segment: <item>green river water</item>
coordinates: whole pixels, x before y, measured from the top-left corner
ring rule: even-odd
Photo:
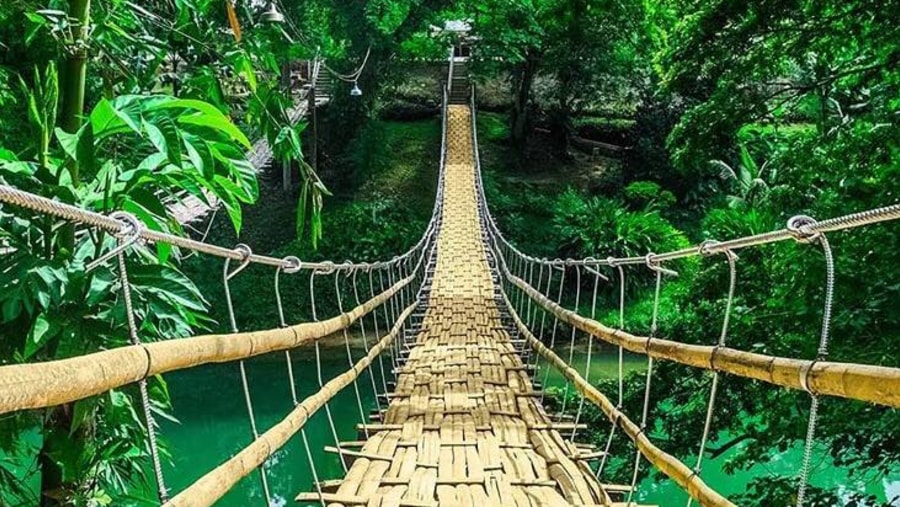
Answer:
[[[251,441],[251,434],[237,364],[205,366],[166,375],[179,424],[164,422],[161,431],[175,462],[164,471],[170,488],[179,491],[233,455]],[[283,353],[246,361],[246,366],[251,388],[251,396],[260,432],[272,426],[291,410],[291,397]],[[268,462],[267,472],[274,505],[290,505],[297,493],[314,489],[303,440],[297,435]],[[797,449],[778,456],[769,464],[728,476],[720,468],[729,455],[705,463],[703,477],[710,485],[726,495],[741,491],[753,476],[774,472],[789,473],[797,469],[801,452]],[[851,491],[866,491],[885,499],[900,494],[900,474],[867,484],[848,484],[847,475],[832,465],[828,459],[815,459],[814,484]],[[305,427],[320,479],[334,479],[342,476],[341,465],[335,455],[324,453],[323,446],[335,445],[323,409]],[[357,440],[355,425],[360,418],[352,385],[339,394],[330,404],[339,438],[343,440]],[[669,481],[656,482],[647,479],[639,488],[637,500],[662,506],[682,506],[687,498],[678,487]],[[314,349],[304,348],[294,352],[294,366],[299,398],[302,399],[318,390]],[[228,507],[264,505],[258,473],[242,480],[218,505]],[[346,351],[342,346],[322,348],[324,381],[348,369]],[[593,378],[614,377],[617,369],[615,355],[594,353],[591,374]],[[367,410],[375,404],[368,376],[360,379],[360,389]],[[645,359],[629,356],[626,361],[626,370],[639,370],[645,367]],[[574,366],[582,372],[586,361],[585,350],[576,347]],[[562,378],[554,372],[547,385],[562,385]],[[568,350],[557,350],[564,357],[568,356]],[[360,357],[360,350],[354,350],[354,358]]]

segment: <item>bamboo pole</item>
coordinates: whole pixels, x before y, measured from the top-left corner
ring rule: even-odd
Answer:
[[[556,367],[575,387],[583,396],[601,409],[612,423],[620,428],[635,444],[643,456],[655,467],[674,481],[692,497],[704,506],[719,507],[736,507],[733,503],[708,486],[705,482],[686,465],[676,458],[655,446],[649,439],[644,431],[617,408],[611,401],[592,385],[585,380],[579,373],[533,335],[523,322],[504,294],[504,300],[519,330],[535,351]]]
[[[896,408],[900,407],[900,368],[837,362],[804,360],[753,353],[729,348],[687,344],[669,340],[634,335],[622,330],[612,328],[582,316],[555,303],[521,279],[505,270],[508,279],[542,307],[563,321],[599,339],[633,352],[702,369],[715,370],[788,388],[804,390],[804,376],[809,392],[819,395],[826,395],[858,400]]]
[[[282,420],[233,457],[206,474],[163,505],[163,507],[207,507],[213,505],[243,478],[259,467],[305,425],[312,415],[339,392],[353,382],[398,335],[405,321],[418,304],[414,302],[404,310],[389,333],[370,349],[367,355],[361,359],[350,369],[326,383],[321,390],[301,402]]]
[[[92,396],[155,375],[205,364],[229,362],[296,347],[312,342],[351,326],[356,321],[384,303],[413,280],[412,275],[399,281],[387,290],[347,312],[324,321],[304,323],[288,327],[255,332],[208,335],[121,347],[66,359],[39,363],[0,366],[0,414],[20,410],[54,406]]]

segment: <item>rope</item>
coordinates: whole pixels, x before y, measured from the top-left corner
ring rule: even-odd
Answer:
[[[538,337],[543,343],[544,335],[544,331],[546,323],[547,311],[540,307],[541,313],[541,323]],[[553,277],[553,268],[548,266],[548,276],[544,295],[549,297],[551,290],[552,281]],[[535,356],[534,371],[537,375],[537,368],[540,357],[539,354]]]
[[[816,361],[823,361],[827,358],[834,293],[834,282],[835,274],[833,253],[830,245],[824,233],[817,231],[815,227],[816,221],[806,216],[797,216],[788,221],[788,229],[792,231],[796,240],[802,242],[811,243],[816,241],[822,246],[824,254],[826,267],[825,298],[822,324]],[[803,387],[811,395],[811,403],[802,461],[798,480],[799,484],[796,503],[796,507],[802,507],[805,501],[818,416],[819,402],[818,394],[809,389],[808,378],[811,366],[801,375],[801,383]]]
[[[587,336],[587,351],[584,378],[586,382],[590,383],[590,373],[592,365],[592,345],[594,341],[592,337]],[[598,271],[594,271],[595,276],[592,294],[591,311],[591,319],[595,319],[599,283],[601,276]],[[574,421],[573,429],[570,438],[570,442],[574,442],[578,426],[585,402],[585,398],[583,393],[580,398]],[[575,329],[573,325],[573,334]]]
[[[88,273],[114,256],[117,257],[118,272],[125,310],[129,339],[132,345],[138,346],[142,345],[137,329],[130,282],[128,277],[125,254],[128,247],[136,242],[140,238],[141,224],[133,215],[122,212],[112,213],[111,217],[121,220],[122,224],[121,232],[117,236],[117,246],[84,267]],[[142,409],[147,426],[148,444],[153,471],[157,486],[157,494],[161,504],[168,500],[168,492],[165,483],[156,435],[156,430],[158,426],[152,413],[146,378],[141,378],[138,383]]]
[[[379,363],[381,374],[382,386],[384,394],[388,392],[386,381],[386,374],[384,366],[383,357],[379,354]],[[373,276],[371,267],[367,270],[368,274],[369,290],[371,295],[375,293],[373,281]],[[380,335],[378,324],[377,311],[373,311],[372,314],[374,331],[376,336]]]
[[[375,381],[375,378],[371,364],[367,367],[372,388],[373,395],[377,408],[380,413],[381,406]],[[358,271],[355,269],[352,273],[352,281],[354,298],[358,307],[360,303],[357,280],[357,275]],[[364,349],[368,355],[369,347],[365,323],[363,318],[360,321],[360,326]]]
[[[624,394],[624,348],[620,345],[618,347],[617,381],[617,400],[616,409],[621,410],[623,406]],[[624,268],[621,265],[615,264],[610,265],[618,270],[619,290],[618,304],[619,308],[619,328],[624,329],[625,276]],[[604,449],[604,453],[602,457],[595,476],[599,479],[607,462],[609,454],[617,427],[617,424],[612,424],[610,430]]]
[[[280,290],[280,273],[283,271],[290,273],[296,273],[301,268],[301,263],[298,258],[291,256],[285,258],[285,261],[296,265],[296,269],[286,269],[280,266],[276,269],[274,285],[276,299],[276,303],[281,327],[287,327],[285,318]],[[296,381],[292,363],[292,358],[290,349],[286,349],[285,354],[287,370],[292,402],[292,407],[298,407],[299,404],[296,387]],[[314,460],[313,460],[306,432],[305,427],[301,429],[301,435],[314,483],[320,498],[322,492]],[[320,505],[325,506],[324,501]]]
[[[223,267],[223,282],[229,319],[232,333],[238,332],[229,283],[231,279],[242,271],[249,265],[252,252],[248,245],[238,244],[233,250],[241,255],[241,264],[230,272],[231,258],[226,258]],[[251,427],[252,434],[254,442],[259,439],[259,435],[254,412],[244,360],[239,360],[239,367],[243,393]],[[265,471],[265,460],[259,466],[260,479],[267,507],[271,504],[271,497]]]
[[[363,72],[370,56],[371,52],[371,45],[367,49],[367,50],[362,63],[355,71],[350,74],[346,74],[346,75],[338,73],[327,65],[324,60],[320,61],[321,66],[338,79],[345,82],[355,82]]]
[[[279,323],[282,328],[287,328],[280,290],[280,273],[283,271],[290,273],[295,273],[300,269],[301,261],[296,257],[286,257],[285,260],[296,264],[296,270],[287,270],[280,266],[275,270],[274,289],[279,319]],[[290,349],[286,349],[285,354],[290,390],[291,392],[292,406],[298,405],[298,399],[296,389],[296,381],[293,369],[291,353]]]
[[[715,370],[714,361],[710,361],[713,368],[713,376],[710,388],[708,403],[704,422],[704,426],[695,466],[693,470],[696,475],[700,476],[705,449],[711,427],[712,419],[717,393],[719,378],[719,371]],[[729,268],[729,284],[722,328],[719,339],[717,343],[717,347],[724,347],[726,343],[736,284],[736,263],[737,257],[731,250],[724,250]],[[691,507],[693,499],[689,497],[687,501],[687,507]]]
[[[329,262],[329,266],[324,271],[315,270],[310,273],[310,296],[312,320],[318,322],[315,293],[315,277],[319,274],[327,275],[335,273],[335,265]],[[330,409],[329,401],[325,400],[324,406],[329,425],[338,453],[338,458],[345,474],[348,470],[346,464],[341,453],[341,445]],[[316,364],[318,384],[320,389],[324,388],[324,384],[322,372],[320,342],[317,340],[314,347],[315,351]]]
[[[581,288],[581,266],[575,266],[576,278],[576,294],[574,306],[577,312],[580,304]],[[574,357],[574,350],[576,334],[577,329],[573,326],[571,328],[570,343],[568,359],[568,364],[572,364]],[[565,411],[567,403],[567,399],[569,392],[569,384],[566,383],[560,410],[559,415],[561,417]],[[573,428],[573,436],[575,432]]]
[[[700,244],[675,251],[658,254],[650,254],[652,262],[657,263],[689,257],[721,253],[727,250],[732,251],[796,238],[798,232],[808,236],[860,227],[900,219],[900,204],[887,206],[850,214],[818,222],[806,222],[799,225],[799,230],[795,231],[788,227],[779,230],[718,242],[713,245]],[[617,258],[612,256],[606,259],[584,259],[572,261],[574,264],[594,266],[633,265],[647,264],[647,256]],[[531,257],[518,250],[505,238],[490,217],[488,225],[492,233],[505,245],[509,245],[516,253],[529,259],[557,266],[564,265],[566,261]]]
[[[365,422],[366,420],[361,397],[358,385],[358,376],[353,378],[353,386],[355,394],[361,422]],[[354,366],[354,362],[351,350],[348,329],[344,327],[343,334],[348,361],[348,366],[352,369]],[[334,277],[334,286],[339,312],[343,313],[342,295],[339,284],[339,278],[337,274]],[[367,429],[365,430],[366,438],[368,439],[369,434]]]
[[[654,260],[653,254],[648,254],[645,259],[647,267],[656,273],[656,278],[650,331],[650,335],[647,341],[648,345],[651,340],[656,336],[658,329],[658,317],[662,278],[664,274],[675,277],[677,273],[661,266],[658,261]],[[640,429],[643,433],[647,430],[647,426],[653,369],[653,357],[648,354],[647,369],[641,419]],[[639,449],[636,453],[630,491],[627,500],[627,504],[631,503],[637,483],[639,473],[641,453]]]
[[[560,267],[560,280],[556,303],[560,305],[565,283],[565,273],[566,275],[565,267]],[[555,347],[559,318],[554,313],[554,322],[551,334],[551,339],[550,348],[552,351]],[[540,400],[543,403],[547,389],[547,385],[549,377],[550,368],[547,368],[544,375]]]

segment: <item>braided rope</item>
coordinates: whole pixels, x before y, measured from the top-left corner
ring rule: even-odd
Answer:
[[[328,275],[336,273],[334,263],[330,263],[323,270],[314,270],[310,272],[309,285],[312,320],[318,322],[316,303],[315,279],[318,274]],[[331,433],[338,451],[338,458],[345,474],[348,469],[344,459],[340,453],[342,449],[340,440],[337,433],[330,407],[329,400],[324,401],[324,407]],[[320,390],[323,389],[325,384],[323,379],[320,344],[318,339],[314,345],[316,363],[317,379]]]
[[[592,365],[592,350],[594,339],[588,335],[587,340],[587,349],[584,378],[586,382],[590,382],[590,373]],[[596,311],[599,282],[602,276],[599,272],[594,271],[595,276],[592,294],[591,309],[591,319],[595,319]],[[585,397],[582,392],[574,420],[574,426],[570,438],[570,442],[574,442],[581,416],[585,402]],[[573,325],[573,331],[575,329]]]
[[[812,236],[798,227],[798,241],[804,241],[809,242],[816,241],[822,246],[824,254],[826,267],[825,298],[822,324],[816,361],[822,361],[827,358],[834,293],[834,281],[835,273],[833,253],[830,245],[823,232],[814,232]],[[810,368],[806,368],[801,378],[801,383],[805,390],[810,393],[811,403],[804,446],[804,450],[798,480],[799,484],[796,502],[796,506],[800,507],[804,504],[811,466],[811,462],[818,416],[819,402],[819,395],[809,389],[808,378],[812,363],[810,363]],[[814,220],[803,217],[809,222],[816,224]]]
[[[134,345],[140,346],[142,342],[138,334],[130,282],[128,276],[125,254],[126,249],[138,239],[140,231],[140,223],[131,215],[122,216],[126,226],[122,232],[128,236],[119,236],[117,246],[106,255],[99,258],[85,268],[89,271],[113,255],[117,257],[118,271],[125,309],[127,325],[130,342]],[[148,444],[154,476],[157,484],[158,499],[163,503],[168,500],[168,491],[165,483],[156,433],[158,426],[152,413],[146,378],[142,378],[138,383],[142,409],[147,426]]]

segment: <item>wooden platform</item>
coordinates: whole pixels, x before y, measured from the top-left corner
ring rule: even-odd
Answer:
[[[387,397],[391,402],[380,423],[360,426],[370,434],[352,450],[344,449],[339,453],[353,461],[344,480],[330,483],[324,499],[328,505],[415,506],[459,506],[612,505],[612,500],[588,467],[587,451],[563,438],[558,430],[572,431],[572,423],[554,423],[545,412],[512,339],[502,324],[484,245],[478,212],[469,107],[450,105],[448,113],[448,151],[445,178],[443,221],[439,236],[430,300],[419,332],[412,341],[407,360],[399,370],[396,391]],[[297,500],[319,502],[318,493],[304,493]]]

